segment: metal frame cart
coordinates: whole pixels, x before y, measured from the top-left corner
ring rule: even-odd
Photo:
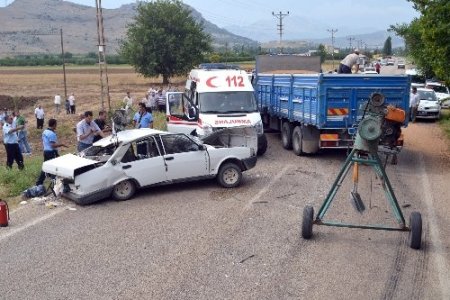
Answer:
[[[359,124],[355,140],[354,147],[346,159],[325,200],[321,206],[314,220],[314,210],[312,206],[306,206],[303,211],[302,230],[302,237],[309,240],[312,236],[312,229],[313,225],[321,225],[352,228],[397,231],[409,231],[409,236],[408,243],[411,248],[416,249],[420,249],[421,245],[422,229],[422,218],[420,212],[412,212],[409,221],[409,228],[406,224],[403,214],[396,198],[390,182],[377,152],[380,139],[383,135],[393,133],[391,132],[383,132],[383,122],[394,120],[397,122],[403,122],[405,117],[404,110],[402,117],[398,118],[398,109],[396,117],[391,114],[392,110],[388,109],[384,106],[384,96],[378,93],[374,93],[366,105],[363,116]],[[358,212],[363,212],[365,207],[357,191],[358,175],[358,164],[370,165],[382,183],[386,198],[393,211],[394,216],[399,224],[399,227],[393,227],[382,225],[349,224],[333,221],[324,221],[323,218],[328,210],[351,167],[353,167],[353,190],[351,193],[351,200],[353,205]]]

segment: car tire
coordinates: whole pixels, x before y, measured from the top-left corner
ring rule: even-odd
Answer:
[[[282,124],[281,136],[283,148],[288,149],[292,149],[292,139],[293,125],[289,122],[287,121]]]
[[[217,177],[218,182],[222,187],[227,188],[233,188],[239,186],[241,182],[242,178],[242,173],[241,169],[237,164],[233,163],[224,163],[220,168]]]
[[[420,249],[421,245],[422,235],[422,222],[421,213],[415,211],[411,213],[410,218],[410,229],[409,233],[408,242],[409,246],[413,249]]]
[[[313,207],[309,205],[305,207],[304,206],[302,223],[301,234],[304,239],[309,239],[312,237],[313,233],[313,223],[314,211]]]
[[[135,194],[136,190],[136,184],[131,180],[125,180],[118,183],[114,186],[112,194],[113,198],[117,201],[124,201],[129,199]]]

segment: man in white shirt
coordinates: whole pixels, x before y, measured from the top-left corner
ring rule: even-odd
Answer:
[[[410,121],[415,122],[416,117],[417,113],[417,109],[420,101],[420,98],[417,92],[417,87],[412,87],[412,91],[410,95],[410,101],[409,105],[410,111]]]
[[[36,117],[37,125],[37,129],[43,129],[44,121],[44,116],[45,114],[43,109],[41,105],[38,105],[38,107],[36,107],[35,112],[34,111]]]
[[[123,99],[123,104],[125,109],[127,110],[131,108],[133,104],[133,98],[131,96],[129,90],[128,92],[127,90],[126,95]]]
[[[353,65],[356,65],[356,70],[359,70],[359,49],[354,49],[353,53],[347,55],[340,63],[338,71],[339,74],[351,74]]]
[[[68,99],[69,101],[70,108],[70,112],[71,114],[75,114],[76,111],[75,106],[75,100],[74,93],[71,93],[71,94]]]
[[[59,114],[60,110],[61,101],[61,97],[59,93],[57,93],[54,98],[55,112],[55,114]]]

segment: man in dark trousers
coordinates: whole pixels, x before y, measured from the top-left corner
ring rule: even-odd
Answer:
[[[13,115],[8,115],[5,123],[3,126],[3,139],[6,151],[7,157],[7,168],[11,169],[14,161],[15,160],[19,168],[21,171],[24,167],[23,161],[23,157],[19,147],[17,131],[24,129],[24,125],[15,127],[13,125]]]
[[[44,161],[50,160],[59,156],[58,151],[58,147],[68,147],[62,143],[58,143],[57,135],[55,131],[57,126],[57,119],[50,119],[48,122],[48,128],[42,132],[43,151]],[[36,184],[37,185],[42,185],[46,176],[42,170]]]
[[[353,53],[348,54],[340,63],[338,71],[339,74],[351,74],[352,72],[352,68],[355,64],[356,66],[356,70],[360,69],[359,68],[359,49],[354,49]]]

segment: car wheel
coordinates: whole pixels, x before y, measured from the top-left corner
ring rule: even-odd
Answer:
[[[291,149],[292,147],[292,135],[293,127],[291,123],[289,122],[284,122],[282,126],[282,132],[281,130],[282,140],[282,144],[285,149]]]
[[[221,166],[219,170],[217,179],[219,183],[222,187],[229,188],[237,187],[241,182],[242,176],[242,172],[239,166],[234,163],[225,163],[225,164]]]
[[[120,201],[124,201],[129,199],[134,195],[136,190],[136,186],[134,182],[131,180],[124,180],[115,185],[113,189],[112,195],[115,200]]]
[[[312,229],[313,227],[313,223],[314,211],[313,207],[308,205],[309,206],[304,207],[302,223],[301,234],[304,239],[309,239],[312,237],[313,233]]]
[[[422,221],[421,214],[418,212],[412,212],[410,216],[410,230],[408,240],[409,246],[413,249],[420,249],[421,245],[422,229]]]

